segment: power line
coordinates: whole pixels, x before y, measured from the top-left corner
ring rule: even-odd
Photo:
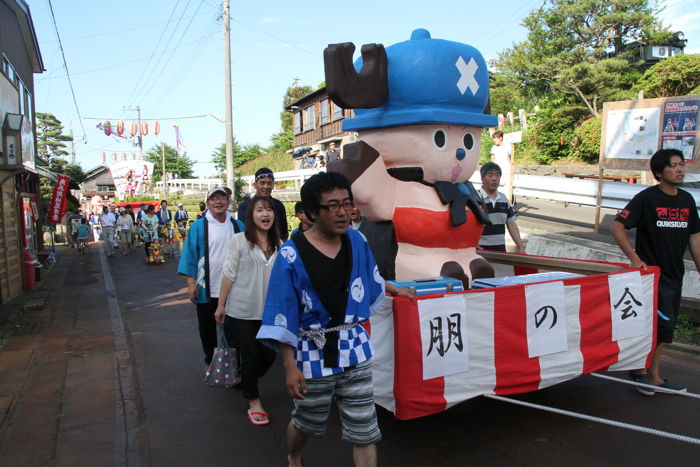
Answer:
[[[174,117],[150,118],[141,118],[142,121],[151,121],[178,120],[185,119],[200,118],[207,117],[208,115],[205,114],[201,115],[188,116]],[[102,121],[111,120],[121,120],[121,117],[85,117],[84,120],[98,120]]]
[[[291,42],[285,40],[272,34],[248,24],[233,17],[230,18],[235,22],[239,23],[245,26],[277,40],[288,45],[298,49],[315,57],[322,57],[319,54],[308,50]]]
[[[73,76],[96,72],[118,67],[147,60],[149,57],[144,56],[140,58],[125,62],[109,65],[102,67],[94,69],[81,71],[72,73],[72,77]],[[68,75],[61,75],[59,76],[53,76],[42,78],[35,79],[35,83],[46,81],[50,81],[57,78],[63,78]],[[200,41],[204,38],[208,37],[207,34],[192,41],[182,44],[177,48],[183,48],[187,46],[191,45]],[[161,52],[156,55],[161,55],[178,49],[173,47],[172,49],[168,49]]]
[[[153,23],[115,30],[87,35],[66,38],[62,39],[67,42],[69,41],[78,40],[97,37],[121,33],[140,29],[144,29],[160,25],[166,23],[166,21],[162,21]],[[194,16],[202,15],[211,12],[209,11],[204,11]],[[58,41],[44,41],[43,44],[50,44]]]
[[[57,38],[58,38],[59,46],[63,60],[65,70],[74,103],[83,134],[83,139],[87,140],[85,129],[83,124],[77,101],[72,83],[68,69],[64,51],[62,44],[55,17],[54,11],[52,5],[51,0],[48,0],[51,15]]]
[[[179,4],[180,0],[177,0],[177,2],[173,8],[167,21],[165,26],[162,31],[150,56],[147,63],[132,90],[127,101],[129,101],[131,97],[138,89],[138,87],[148,68],[155,54],[166,31]]]

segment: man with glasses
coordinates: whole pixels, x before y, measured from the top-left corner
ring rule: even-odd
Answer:
[[[282,247],[272,270],[261,328],[257,337],[268,345],[280,348],[285,368],[287,390],[294,399],[292,418],[287,428],[288,462],[290,466],[301,466],[301,451],[309,436],[317,438],[323,436],[332,401],[335,400],[341,415],[343,440],[353,445],[353,458],[357,466],[376,466],[376,442],[381,439],[374,405],[371,362],[372,352],[367,331],[362,326],[381,305],[386,287],[390,293],[409,296],[409,289],[399,290],[382,279],[363,234],[348,228],[351,210],[354,206],[349,182],[343,175],[333,172],[321,172],[309,178],[301,188],[302,206],[313,226],[309,230],[295,233]]]
[[[286,210],[282,202],[276,199],[271,197],[271,193],[274,187],[274,175],[271,169],[264,167],[259,169],[255,173],[255,178],[254,187],[256,191],[256,196],[262,196],[271,198],[275,207],[275,213],[280,231],[280,238],[285,242],[289,236]],[[242,202],[238,209],[237,216],[239,220],[245,219],[245,214],[251,199]]]
[[[205,363],[207,368],[211,362],[214,349],[217,345],[217,330],[214,316],[218,303],[220,285],[223,272],[223,266],[228,245],[234,234],[243,230],[243,223],[234,219],[228,209],[230,197],[223,187],[214,187],[207,194],[207,209],[203,216],[192,224],[185,240],[178,267],[178,273],[186,278],[189,298],[196,306],[200,337],[205,355]]]

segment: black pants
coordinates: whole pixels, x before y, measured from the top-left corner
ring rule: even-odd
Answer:
[[[147,259],[149,256],[149,248],[152,242],[145,242],[144,245],[144,249],[146,257]]]
[[[224,331],[229,346],[237,349],[239,353],[241,382],[240,386],[244,398],[248,400],[254,400],[259,398],[258,381],[270,368],[275,358],[275,351],[257,340],[256,336],[261,326],[261,320],[248,320],[233,318],[227,315],[224,324]]]
[[[211,298],[209,302],[205,303],[197,303],[196,306],[198,321],[199,333],[205,356],[204,362],[208,365],[211,363],[213,355],[214,349],[217,345],[217,324],[214,318],[214,314],[218,305],[218,298]]]

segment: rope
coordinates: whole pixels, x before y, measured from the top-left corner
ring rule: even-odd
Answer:
[[[526,407],[532,408],[589,421],[626,429],[693,444],[700,445],[700,439],[641,426],[589,415],[541,405],[490,394],[484,394],[485,397]]]
[[[681,391],[664,388],[654,385],[637,382],[630,380],[592,372],[590,375],[599,378],[618,382],[645,388],[652,389],[656,392],[658,392],[676,395],[693,398],[700,399],[700,394],[693,393],[685,391]]]

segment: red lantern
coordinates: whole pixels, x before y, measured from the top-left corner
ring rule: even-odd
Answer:
[[[126,153],[122,153],[122,160],[125,161],[127,160],[127,155]]]
[[[136,124],[137,123],[132,121],[130,127],[130,134],[132,137],[136,136],[136,131],[137,129]]]
[[[117,134],[121,137],[124,132],[124,123],[123,121],[119,121],[117,124],[116,129]]]
[[[109,137],[112,133],[112,129],[110,121],[106,121],[103,126],[105,135]]]
[[[160,125],[158,121],[155,122],[154,130],[154,134],[157,135],[159,134],[160,129]]]
[[[147,122],[142,122],[141,125],[141,133],[144,137],[145,136],[148,134],[148,126]]]

